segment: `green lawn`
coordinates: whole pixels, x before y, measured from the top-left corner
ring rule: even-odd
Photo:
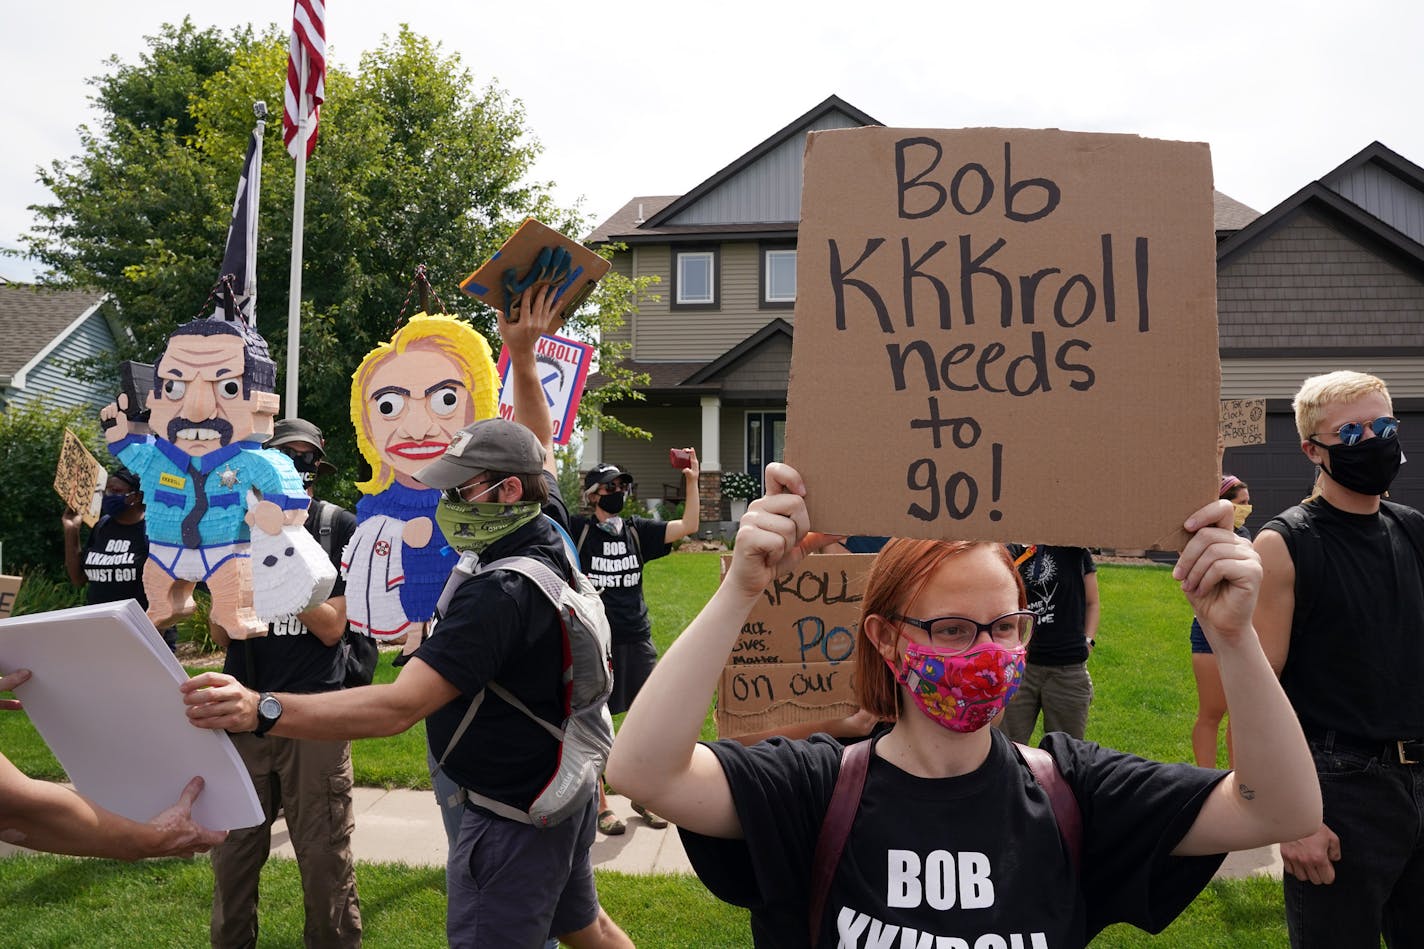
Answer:
[[[204,942],[212,880],[205,861],[152,861],[134,865],[44,857],[0,859],[0,944],[34,946],[189,946]],[[1113,747],[1168,761],[1191,761],[1189,734],[1195,703],[1188,644],[1189,610],[1165,567],[1104,565],[1099,572],[1103,614],[1098,647],[1091,664],[1097,693],[1087,737]],[[692,877],[634,877],[613,873],[598,873],[600,897],[640,947],[750,947],[745,912],[718,902]],[[1093,946],[1287,946],[1279,882],[1258,879],[1213,883],[1163,935],[1153,939],[1129,927],[1117,926],[1098,937]],[[362,863],[359,872],[367,946],[443,946],[443,872],[437,869]],[[716,588],[719,554],[689,552],[649,563],[646,581],[657,647],[664,651]],[[416,728],[401,737],[355,742],[353,757],[358,784],[427,788],[423,729]],[[300,946],[302,924],[300,882],[294,862],[273,859],[262,878],[262,946]],[[63,774],[22,713],[0,714],[0,749],[30,775],[59,779]],[[376,681],[389,681],[395,673],[384,653]],[[713,735],[710,712],[703,734]]]

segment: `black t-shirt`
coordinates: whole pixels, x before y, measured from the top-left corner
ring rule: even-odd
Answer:
[[[145,520],[141,519],[133,524],[121,524],[112,517],[104,516],[96,523],[81,554],[81,567],[86,577],[86,594],[89,605],[133,599],[146,609],[147,600],[142,583],[143,570],[148,556],[148,543]]]
[[[460,696],[425,719],[429,746],[437,761],[442,756],[470,706],[471,698],[496,680],[543,720],[558,725],[564,720],[562,627],[550,602],[523,575],[497,570],[474,576],[462,584],[416,656],[462,692]],[[557,768],[560,744],[546,731],[492,691],[487,691],[475,716],[442,768],[458,785],[521,810],[526,810]],[[485,564],[509,556],[529,556],[540,560],[572,580],[565,541],[551,521],[540,517],[489,546],[480,557]],[[546,474],[552,498],[543,512],[564,528],[568,516],[554,479]]]
[[[615,537],[600,527],[593,517],[573,516],[570,530],[579,546],[580,567],[595,587],[599,588],[610,625],[613,643],[627,643],[649,638],[651,634],[649,614],[643,594],[642,576],[644,563],[667,555],[672,549],[665,541],[667,522],[634,517],[624,519],[621,531]]]
[[[1061,666],[1085,662],[1089,656],[1085,636],[1086,608],[1084,577],[1097,571],[1090,552],[1083,548],[1033,544],[1032,553],[1017,566],[1026,587],[1028,598],[1027,609],[1039,614],[1026,658],[1036,665]],[[1017,544],[1009,546],[1011,556],[1017,561],[1029,548]]]
[[[333,691],[342,688],[345,667],[341,641],[328,647],[294,615],[270,624],[266,637],[231,641],[223,669],[250,688],[260,691],[311,693]],[[352,513],[326,502],[313,501],[305,526],[309,533],[320,542],[319,513],[323,507],[331,508],[329,556],[339,573],[330,596],[344,596],[346,582],[339,574],[341,553],[355,529],[356,519]]]
[[[1080,803],[1083,819],[1083,864],[1077,873],[1060,838],[1048,798],[1002,735],[994,729],[990,756],[976,772],[947,779],[920,779],[875,756],[871,760],[863,796],[827,898],[818,945],[844,945],[1082,946],[1108,924],[1126,921],[1154,933],[1166,927],[1210,880],[1224,856],[1181,858],[1170,856],[1223,772],[1152,762],[1055,733],[1043,741]],[[683,843],[699,877],[718,898],[749,908],[757,947],[806,946],[811,866],[819,832],[840,766],[841,744],[823,735],[804,741],[773,739],[749,748],[728,740],[711,745],[725,771],[745,838],[723,841],[682,830]]]
[[[1282,535],[1296,570],[1296,602],[1287,657],[1280,681],[1307,733],[1334,730],[1359,739],[1387,741],[1424,734],[1424,588],[1424,567],[1403,525],[1384,513],[1362,515],[1343,512],[1318,497],[1298,508],[1307,516],[1319,541],[1315,556],[1306,556],[1299,546],[1309,541],[1296,537],[1285,520],[1274,518],[1262,528]],[[1396,505],[1398,516],[1420,518],[1419,511]]]

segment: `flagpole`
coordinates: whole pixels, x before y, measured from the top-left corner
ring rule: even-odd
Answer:
[[[284,402],[284,418],[298,417],[300,328],[301,273],[303,254],[304,200],[308,137],[310,133],[310,115],[305,113],[299,121],[295,162],[294,201],[289,293],[288,333],[287,338],[286,396]],[[302,57],[299,89],[306,89],[308,64],[307,57]]]

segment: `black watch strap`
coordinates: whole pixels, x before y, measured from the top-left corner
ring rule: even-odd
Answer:
[[[270,692],[260,693],[257,709],[257,722],[252,734],[256,737],[262,737],[276,724],[282,713],[282,707],[280,701]],[[264,711],[264,707],[269,709],[275,706],[275,714]]]

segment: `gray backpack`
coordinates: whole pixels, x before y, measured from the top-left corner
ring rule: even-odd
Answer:
[[[543,719],[497,682],[490,681],[486,687],[544,728],[560,742],[559,763],[549,782],[536,797],[527,813],[461,787],[450,804],[471,802],[506,818],[541,828],[557,825],[582,809],[596,792],[613,740],[613,724],[606,704],[612,689],[611,632],[599,593],[575,565],[573,586],[544,562],[528,557],[509,557],[481,565],[474,553],[464,552],[444,587],[436,612],[443,616],[456,589],[472,576],[495,570],[511,570],[529,579],[556,608],[565,640],[567,663],[562,672],[565,718],[558,726]],[[473,698],[468,710],[436,765],[441,767],[472,721],[486,694],[482,691]]]

